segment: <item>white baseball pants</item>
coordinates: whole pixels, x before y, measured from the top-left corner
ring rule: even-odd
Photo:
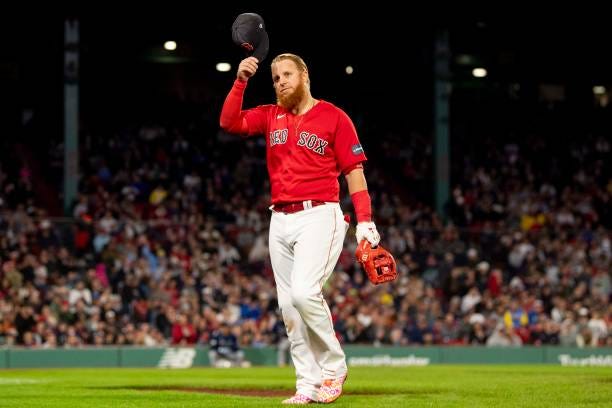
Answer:
[[[333,271],[339,257],[348,227],[338,203],[328,203],[291,214],[280,213],[273,210],[269,234],[269,249],[277,288],[278,300],[288,335],[292,359],[295,367],[297,380],[296,385],[297,392],[315,399],[323,379],[336,378],[346,374],[347,370],[345,355],[335,334],[330,311],[322,293],[322,287]]]

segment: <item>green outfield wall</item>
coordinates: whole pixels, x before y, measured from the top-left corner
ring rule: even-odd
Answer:
[[[349,366],[423,366],[433,364],[550,364],[568,366],[605,366],[612,367],[612,348],[521,347],[517,348],[463,347],[374,347],[349,345],[344,347]],[[13,348],[0,350],[0,368],[93,367],[140,367],[185,368],[209,365],[208,348],[160,348],[110,347],[105,348],[53,349],[27,349]],[[279,351],[275,348],[245,348],[245,358],[253,365],[277,365],[279,360]]]

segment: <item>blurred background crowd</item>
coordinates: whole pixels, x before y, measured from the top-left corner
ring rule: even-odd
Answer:
[[[205,344],[222,321],[230,324],[243,346],[275,345],[284,335],[268,256],[267,235],[269,197],[262,138],[243,141],[196,120],[188,123],[158,123],[118,129],[115,133],[89,138],[82,148],[83,175],[78,199],[68,220],[49,216],[53,196],[41,195],[34,186],[53,185],[47,181],[62,177],[61,161],[54,157],[60,146],[52,146],[44,160],[29,161],[5,148],[0,175],[0,344],[40,347],[130,344],[138,345]],[[532,345],[554,344],[586,346],[612,345],[611,266],[611,204],[610,141],[598,135],[582,135],[560,149],[554,138],[535,134],[501,144],[481,139],[484,153],[459,158],[464,170],[453,186],[447,221],[412,193],[425,189],[430,175],[431,149],[426,137],[413,133],[410,138],[362,133],[363,142],[370,159],[366,169],[376,218],[384,243],[397,259],[401,278],[391,284],[372,287],[354,261],[355,239],[349,232],[336,271],[325,288],[341,342],[383,345],[447,344]],[[342,206],[350,214],[351,204],[344,191]]]

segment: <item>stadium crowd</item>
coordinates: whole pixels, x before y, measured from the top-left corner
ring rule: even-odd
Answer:
[[[229,325],[243,347],[275,345],[286,336],[277,305],[267,247],[268,195],[263,138],[245,141],[218,131],[215,137],[205,137],[212,127],[191,121],[189,126],[164,123],[132,126],[110,135],[87,134],[82,152],[80,193],[69,222],[53,218],[36,197],[36,186],[42,180],[30,163],[3,156],[0,173],[0,345],[42,348],[99,345],[207,345],[222,322]],[[368,165],[368,181],[383,245],[395,255],[401,275],[396,282],[375,287],[369,283],[353,258],[356,243],[350,230],[336,270],[325,289],[340,342],[379,345],[466,345],[517,346],[521,345],[612,346],[612,204],[611,142],[607,138],[594,134],[561,149],[546,135],[524,140],[484,141],[482,151],[460,158],[445,221],[416,192],[431,178],[431,147],[423,136],[414,135],[407,144],[390,134],[381,145],[368,151],[368,135],[362,138],[372,163]],[[58,143],[48,159],[47,176],[61,175],[61,161],[53,154],[62,150]],[[344,193],[342,207],[350,213],[351,201]]]

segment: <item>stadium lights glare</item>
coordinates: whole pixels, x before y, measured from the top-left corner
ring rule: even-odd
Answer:
[[[606,93],[606,89],[605,86],[597,85],[599,86],[593,86],[593,93],[596,95],[602,95]]]
[[[349,65],[345,69],[346,74],[351,75],[354,71],[353,67]]]
[[[177,43],[174,41],[166,41],[164,44],[164,49],[171,51],[176,50],[177,46]]]
[[[231,70],[231,66],[229,63],[225,62],[221,62],[216,64],[216,70],[220,72],[227,72]]]
[[[472,71],[472,75],[475,77],[479,78],[486,77],[487,75],[487,70],[484,68],[474,68]]]

